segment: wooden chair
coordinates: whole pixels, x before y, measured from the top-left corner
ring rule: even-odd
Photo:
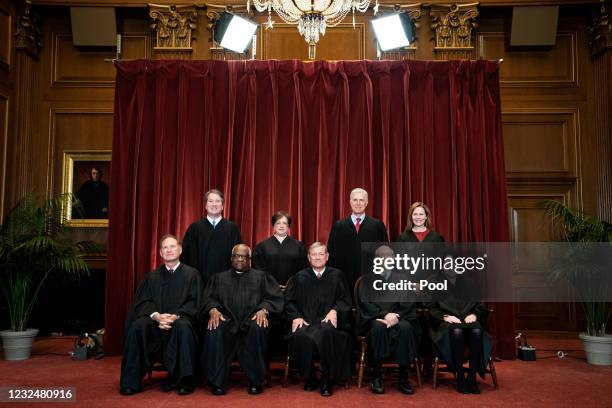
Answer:
[[[361,388],[363,384],[364,374],[366,368],[367,354],[367,341],[365,336],[358,335],[357,339],[359,346],[360,351],[358,371],[357,387]],[[421,372],[419,358],[415,356],[414,363],[415,371],[416,373],[418,386],[422,387]],[[358,298],[358,292],[363,276],[360,276],[355,283],[354,290],[353,292],[355,301],[356,302]],[[357,309],[353,308],[353,321],[357,320],[356,319],[356,310]]]
[[[148,368],[147,373],[147,379],[150,380],[152,379],[153,372],[167,372],[167,369],[162,362],[155,362]]]
[[[288,383],[290,367],[290,354],[288,351],[284,368],[284,374],[282,386],[284,388],[286,388]],[[352,380],[348,380],[344,385],[345,389],[349,389],[350,387],[350,381]],[[313,360],[316,360],[318,356],[315,349],[315,352],[313,356]],[[318,361],[314,361],[315,366],[318,365]]]

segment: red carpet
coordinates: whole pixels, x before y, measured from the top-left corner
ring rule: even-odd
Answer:
[[[295,383],[286,388],[280,387],[280,378],[273,377],[273,387],[265,389],[263,395],[251,396],[246,394],[246,382],[234,375],[234,385],[224,397],[216,397],[200,386],[193,395],[184,397],[171,393],[164,393],[160,389],[163,374],[156,374],[153,379],[144,381],[145,392],[131,397],[123,397],[118,394],[120,357],[108,357],[101,360],[73,361],[68,356],[52,355],[43,353],[67,353],[71,348],[71,342],[64,339],[44,339],[36,343],[33,357],[29,360],[21,362],[0,361],[0,386],[37,386],[54,387],[67,386],[76,387],[77,403],[51,404],[12,404],[17,407],[33,406],[106,407],[207,407],[246,406],[250,408],[274,406],[316,407],[321,405],[343,407],[382,406],[389,407],[415,403],[421,405],[500,407],[520,406],[539,407],[565,406],[612,407],[612,367],[598,367],[585,363],[582,351],[570,351],[566,358],[560,359],[556,357],[556,350],[581,350],[581,344],[576,338],[530,338],[530,342],[538,348],[538,362],[502,361],[496,364],[500,387],[497,391],[490,386],[490,377],[481,385],[482,395],[461,395],[455,391],[451,377],[446,374],[437,390],[433,390],[430,382],[417,389],[414,396],[406,396],[397,391],[393,373],[386,382],[387,394],[374,396],[367,387],[358,390],[353,382],[350,389],[336,387],[334,396],[324,399],[316,393],[304,393],[301,384]],[[9,405],[0,403],[0,407]]]

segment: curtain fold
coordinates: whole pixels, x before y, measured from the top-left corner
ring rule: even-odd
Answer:
[[[225,216],[240,225],[244,242],[252,246],[271,234],[270,215],[278,209],[288,210],[293,218],[292,235],[308,244],[316,240],[326,241],[333,222],[349,213],[348,193],[355,187],[362,187],[370,192],[369,213],[385,222],[394,241],[406,226],[408,208],[413,201],[424,201],[431,206],[434,228],[450,241],[505,241],[509,239],[498,71],[497,63],[485,61],[357,61],[353,62],[249,61],[141,61],[117,62],[107,278],[106,283],[106,324],[105,351],[111,355],[120,352],[125,314],[140,278],[158,263],[157,240],[165,232],[182,237],[189,224],[203,215],[203,193],[212,188],[220,188],[226,195]],[[497,304],[492,330],[497,342],[497,354],[506,358],[514,356],[512,304]]]

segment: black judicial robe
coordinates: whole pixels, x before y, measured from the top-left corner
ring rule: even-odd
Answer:
[[[256,269],[250,269],[239,275],[234,269],[230,269],[211,277],[204,291],[205,304],[202,310],[202,319],[207,322],[209,317],[209,311],[213,308],[217,308],[225,317],[229,332],[235,334],[245,330],[245,325],[257,310],[264,308],[271,314],[280,314],[283,309],[283,295],[275,279],[269,274]]]
[[[259,327],[252,318],[255,313],[261,309],[266,309],[270,315],[281,314],[283,307],[283,295],[277,282],[269,273],[255,269],[251,269],[239,274],[233,268],[212,276],[207,283],[204,294],[205,304],[202,310],[201,319],[203,325],[207,325],[210,310],[215,307],[225,318],[217,329],[206,331],[203,359],[204,370],[209,382],[221,388],[227,380],[233,356],[236,352],[242,368],[251,381],[257,385],[262,385],[267,367],[266,359],[267,351],[268,328]]]
[[[196,341],[196,323],[201,305],[203,288],[199,272],[190,266],[181,263],[173,274],[169,274],[164,264],[147,274],[138,288],[126,321],[126,335],[124,339],[121,375],[121,386],[140,390],[140,382],[151,363],[150,359],[153,355],[161,353],[162,362],[168,370],[170,380],[175,386],[181,378],[194,375],[195,369]],[[172,329],[168,331],[159,329],[158,323],[149,317],[153,312],[175,314],[181,317],[174,322]]]
[[[109,187],[105,182],[100,181],[86,180],[78,190],[76,194],[82,205],[82,208],[76,207],[73,213],[73,218],[95,219],[103,219],[108,218],[109,194]]]
[[[483,332],[483,348],[476,371],[483,377],[492,349],[492,340],[485,328],[488,310],[481,302],[473,301],[476,297],[473,292],[478,289],[474,282],[463,275],[458,275],[454,285],[448,280],[448,291],[443,293],[437,301],[425,303],[430,315],[430,334],[435,351],[453,370],[452,350],[450,340],[450,328],[455,327],[468,328],[481,328]],[[473,323],[450,324],[443,320],[444,315],[454,315],[462,321],[473,312],[477,317],[477,321]]]
[[[289,280],[285,294],[285,315],[290,324],[295,318],[303,318],[309,325],[301,328],[287,336],[290,342],[289,349],[291,360],[305,379],[311,375],[311,365],[314,348],[316,348],[320,356],[321,369],[327,372],[337,380],[345,380],[350,378],[350,354],[351,338],[348,332],[350,330],[349,315],[351,308],[351,297],[343,272],[338,269],[327,266],[320,280],[310,266],[300,271]],[[337,329],[328,323],[320,323],[331,309],[335,309],[337,313]]]
[[[362,253],[361,243],[368,242],[388,242],[388,236],[386,228],[383,222],[373,217],[367,216],[362,220],[359,233],[357,233],[351,217],[349,216],[341,220],[336,221],[332,227],[329,237],[327,246],[330,255],[328,265],[339,269],[344,272],[351,291],[357,278],[362,275],[362,265],[370,265],[370,259],[374,254]]]
[[[398,238],[397,242],[419,242],[432,243],[445,242],[444,238],[438,233],[434,229],[430,229],[428,233],[423,240],[424,241],[419,241],[414,233],[411,229],[406,229]]]
[[[363,276],[357,285],[357,306],[356,325],[357,333],[367,336],[369,354],[374,360],[378,360],[391,357],[400,364],[407,365],[417,356],[418,347],[421,328],[416,316],[416,297],[413,292],[405,290],[392,292],[388,291],[381,292],[374,290],[373,284],[375,280],[397,283],[404,279],[410,279],[410,275],[394,271],[386,279],[384,274],[379,275],[371,273]],[[389,313],[395,313],[399,315],[399,324],[387,329],[385,324],[376,321],[376,319],[383,319]]]
[[[199,270],[205,285],[210,277],[215,274],[228,269],[231,267],[231,252],[233,247],[241,242],[240,231],[237,225],[223,218],[214,229],[206,217],[191,224],[187,230],[183,239],[182,245],[183,249],[181,257],[181,261]]]
[[[274,236],[272,236],[256,245],[253,254],[254,267],[272,274],[279,284],[285,286],[288,279],[300,270],[307,266],[306,250],[302,242],[288,236],[281,242]]]

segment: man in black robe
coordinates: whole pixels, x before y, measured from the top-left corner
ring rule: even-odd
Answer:
[[[350,197],[351,215],[334,223],[330,232],[328,243],[328,247],[330,255],[329,265],[341,270],[345,273],[351,292],[357,278],[362,274],[362,265],[369,265],[369,261],[372,255],[362,251],[361,244],[367,242],[388,242],[388,236],[386,227],[382,221],[364,214],[368,204],[368,193],[363,189],[357,188],[351,191]]]
[[[308,258],[311,266],[300,271],[290,279],[285,292],[285,305],[286,315],[292,326],[292,332],[288,335],[290,360],[306,380],[304,390],[313,391],[317,386],[316,374],[313,367],[313,354],[316,348],[320,358],[321,383],[320,392],[322,396],[331,396],[333,392],[331,378],[341,381],[351,379],[350,360],[351,338],[348,332],[350,328],[348,314],[351,308],[351,296],[343,272],[335,268],[325,266],[329,257],[326,246],[318,241],[309,247]]]
[[[206,300],[202,315],[203,319],[208,319],[203,356],[204,371],[214,395],[223,395],[233,357],[237,354],[241,367],[250,381],[248,394],[260,394],[263,390],[263,383],[267,367],[268,315],[281,313],[283,306],[283,296],[278,284],[270,274],[249,267],[251,254],[250,248],[242,243],[232,249],[232,268],[212,276],[207,283],[204,296]]]
[[[181,261],[199,270],[204,284],[214,274],[227,270],[231,266],[230,259],[232,247],[241,242],[240,231],[238,226],[222,217],[224,202],[224,195],[220,190],[212,189],[205,194],[204,199],[207,216],[202,219],[191,224],[186,231],[183,241],[183,250]]]
[[[84,182],[78,190],[76,195],[80,202],[80,206],[75,206],[75,210],[73,214],[73,218],[88,219],[104,219],[108,218],[109,193],[109,187],[102,179],[102,170],[98,167],[92,167],[90,171],[90,179]]]
[[[411,279],[410,275],[398,271],[385,269],[380,273],[370,273],[362,276],[358,284],[356,325],[357,333],[366,336],[369,354],[373,369],[373,379],[371,387],[372,392],[376,394],[384,394],[384,386],[381,373],[382,361],[391,357],[395,362],[399,363],[399,390],[405,394],[413,394],[413,390],[408,381],[408,369],[410,362],[416,358],[420,326],[416,316],[416,297],[414,293],[407,290],[396,291],[381,289],[383,283],[397,283]],[[376,259],[394,258],[394,252],[389,246],[381,246],[374,253]]]
[[[190,394],[195,387],[196,347],[197,334],[194,327],[197,320],[203,288],[198,270],[178,262],[182,247],[174,235],[165,235],[160,241],[160,255],[164,261],[163,265],[146,275],[138,289],[126,323],[126,334],[124,340],[120,385],[120,394],[131,395],[142,391],[141,382],[154,357],[160,358],[169,373],[162,387],[166,392],[176,387],[181,395]]]

